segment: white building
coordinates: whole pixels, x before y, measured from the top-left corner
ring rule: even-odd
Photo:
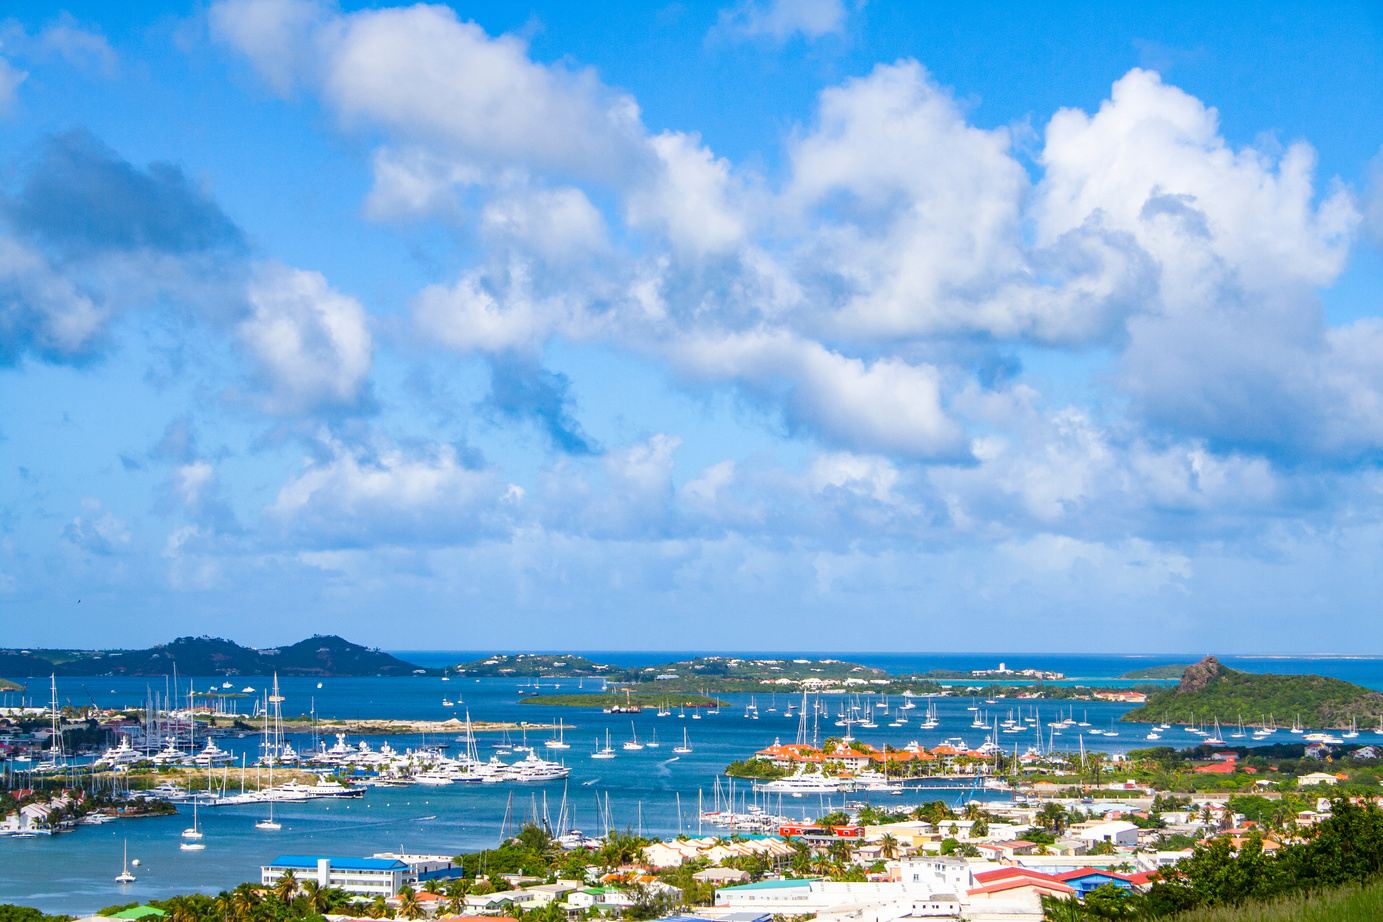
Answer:
[[[1070,832],[1071,836],[1086,842],[1095,843],[1108,842],[1118,846],[1136,846],[1138,842],[1138,826],[1124,821],[1112,821],[1088,825],[1083,828],[1073,827]]]
[[[412,871],[408,864],[398,859],[306,856],[286,855],[277,858],[268,865],[261,867],[261,884],[271,887],[278,879],[291,871],[298,881],[316,880],[319,886],[338,888],[352,894],[371,897],[381,895],[387,898],[395,896],[409,878]]]

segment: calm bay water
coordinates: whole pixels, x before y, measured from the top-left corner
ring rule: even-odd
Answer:
[[[194,891],[215,892],[258,877],[258,867],[280,854],[364,855],[401,849],[450,855],[495,845],[507,810],[516,821],[545,809],[555,822],[564,792],[578,828],[595,835],[603,831],[596,804],[607,796],[614,825],[667,834],[697,831],[698,795],[709,803],[714,779],[724,765],[775,741],[795,739],[799,722],[784,716],[788,695],[757,695],[760,719],[744,717],[745,696],[727,696],[736,703],[718,715],[657,717],[653,711],[633,716],[519,704],[517,681],[496,679],[350,678],[316,679],[281,677],[285,714],[317,713],[322,718],[386,718],[442,720],[468,712],[475,720],[555,722],[559,717],[578,728],[565,734],[572,747],[561,757],[573,770],[569,781],[537,785],[463,785],[369,790],[360,800],[276,805],[282,830],[270,833],[253,828],[267,806],[225,807],[201,810],[207,850],[188,854],[177,847],[190,816],[128,820],[51,837],[0,841],[6,873],[0,875],[0,902],[16,902],[69,913],[87,912],[107,905]],[[993,668],[1002,659],[1010,668],[1037,667],[1090,679],[1108,679],[1142,666],[1197,658],[1038,656],[982,654],[909,655],[831,654],[889,670]],[[1190,746],[1200,741],[1176,727],[1155,744],[1144,740],[1147,726],[1115,723],[1128,707],[1106,703],[1076,704],[1074,714],[1099,728],[1116,727],[1119,737],[1078,735],[1075,727],[1053,741],[1059,747],[1121,751],[1153,745]],[[902,746],[914,740],[931,747],[952,736],[978,746],[985,733],[971,727],[970,698],[938,699],[941,727],[925,733],[912,726],[855,731],[864,741]],[[1245,670],[1333,675],[1374,688],[1383,688],[1383,659],[1269,659],[1224,657],[1225,664]],[[59,700],[81,706],[90,697],[103,707],[138,705],[150,690],[164,691],[162,678],[58,678]],[[662,746],[596,762],[588,757],[608,729],[616,747],[634,731],[644,740],[656,735]],[[590,653],[598,661],[633,664],[686,658],[689,654]],[[973,797],[969,791],[880,796],[892,806]],[[780,805],[786,815],[816,815],[829,805],[822,798],[788,799]],[[131,857],[141,860],[135,885],[114,884],[127,838]],[[475,659],[475,653],[399,654],[425,666]],[[368,737],[373,747],[388,739],[395,748],[416,747],[425,741],[416,737]],[[223,747],[253,758],[256,739],[222,741]],[[1035,733],[1002,736],[1005,748],[1034,744]],[[578,691],[578,680],[544,681],[544,691]],[[685,729],[694,752],[676,758],[671,751]],[[47,702],[47,681],[30,680],[28,695]],[[825,719],[814,729],[821,738],[843,732]],[[189,680],[200,691],[221,683],[221,679],[194,678]],[[1038,704],[1044,722],[1057,714],[1057,703]],[[1002,716],[1017,702],[979,705]],[[235,686],[265,687],[262,677],[241,677]],[[498,736],[481,734],[481,754],[487,756]],[[292,739],[300,750],[312,748],[310,734]],[[1383,738],[1365,731],[1359,742]],[[454,754],[463,744],[446,739]],[[839,696],[826,696],[837,709]]]

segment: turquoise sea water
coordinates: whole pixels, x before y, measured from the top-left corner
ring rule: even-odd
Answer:
[[[321,717],[442,720],[468,712],[477,720],[551,722],[560,717],[578,728],[567,732],[570,780],[539,785],[462,785],[371,790],[360,800],[277,805],[274,812],[284,827],[275,833],[253,828],[268,808],[261,806],[202,809],[207,850],[188,854],[177,847],[189,816],[122,821],[51,837],[16,840],[0,838],[0,902],[17,902],[75,914],[112,904],[197,890],[214,892],[257,877],[259,866],[280,854],[360,855],[402,850],[450,855],[495,845],[507,810],[516,821],[545,809],[555,821],[564,791],[578,827],[591,834],[603,832],[596,807],[607,795],[614,824],[668,834],[696,830],[698,794],[709,800],[716,775],[728,763],[776,741],[794,739],[799,723],[783,716],[788,696],[758,695],[759,720],[744,717],[744,696],[727,696],[738,705],[701,718],[657,717],[652,710],[630,717],[590,710],[520,705],[517,681],[495,679],[357,678],[316,679],[281,677],[285,714],[317,712]],[[1001,659],[1011,667],[1035,666],[1090,678],[1108,678],[1141,665],[1178,661],[1174,658],[1066,657],[1003,655],[910,657],[833,654],[895,671],[919,668],[989,668]],[[855,731],[865,741],[901,746],[915,740],[929,747],[958,736],[977,746],[985,734],[971,727],[970,699],[938,699],[941,727],[924,733],[912,727]],[[82,705],[89,694],[103,707],[142,702],[150,688],[163,692],[162,678],[58,678],[59,698]],[[1224,660],[1236,668],[1335,675],[1375,688],[1383,687],[1383,661],[1330,659]],[[1143,740],[1147,727],[1114,723],[1120,737],[1083,737],[1086,748],[1119,751],[1155,745],[1189,746],[1200,740],[1175,728],[1155,744]],[[593,762],[588,755],[608,728],[616,746],[631,734],[631,720],[641,740],[656,733],[663,746]],[[1076,704],[1076,716],[1105,729],[1128,709],[1120,704]],[[899,797],[876,794],[892,805],[970,798],[972,792],[918,792]],[[134,885],[115,885],[124,840],[141,864]],[[816,815],[829,805],[823,799],[787,799],[780,806],[785,815]],[[684,657],[674,654],[590,654],[605,661],[655,662]],[[413,654],[411,659],[427,666],[475,658],[475,654]],[[221,742],[221,746],[252,757],[256,739]],[[694,752],[676,759],[671,751],[685,728]],[[1074,728],[1055,740],[1057,747],[1076,748],[1081,741]],[[1035,743],[1026,733],[1001,737],[1006,747]],[[397,749],[422,744],[421,737],[388,738]],[[33,697],[47,700],[46,681],[33,681]],[[843,732],[823,720],[817,731],[822,738]],[[263,688],[263,678],[241,677],[235,685]],[[1057,703],[1039,704],[1044,722],[1057,713]],[[195,677],[191,682],[201,691],[222,681]],[[557,692],[578,691],[576,679],[557,683]],[[1018,703],[1003,702],[984,708],[1004,714]],[[292,740],[299,749],[312,748],[307,734]],[[1383,741],[1371,731],[1361,734],[1360,742]],[[488,756],[490,741],[482,734],[481,753]],[[386,738],[369,737],[375,747]]]

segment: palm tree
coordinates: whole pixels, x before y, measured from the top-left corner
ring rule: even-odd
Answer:
[[[898,842],[895,836],[890,833],[885,833],[882,837],[880,842],[881,848],[881,855],[886,860],[891,860],[897,857],[898,849]]]
[[[169,901],[166,918],[171,922],[200,922],[198,913],[186,898],[180,897],[175,897]]]
[[[397,893],[398,905],[398,915],[407,920],[416,920],[425,913],[419,901],[416,892],[411,886],[406,885]]]
[[[235,909],[232,894],[226,891],[222,891],[215,899],[214,904],[215,914],[224,922],[234,922],[235,914]]]
[[[393,914],[391,909],[385,899],[382,895],[377,895],[371,902],[368,909],[369,917],[374,919],[387,918],[392,918]]]
[[[236,887],[231,896],[233,907],[233,922],[250,922],[260,901],[260,897],[255,887],[247,882]]]
[[[1065,809],[1058,803],[1050,802],[1043,805],[1037,816],[1039,824],[1053,834],[1059,834],[1066,824],[1068,818]]]
[[[317,880],[309,879],[301,885],[301,892],[308,906],[313,913],[324,914],[331,908],[331,888],[323,887]]]
[[[276,881],[272,889],[273,894],[285,903],[289,902],[297,891],[298,883],[292,870],[287,870]]]

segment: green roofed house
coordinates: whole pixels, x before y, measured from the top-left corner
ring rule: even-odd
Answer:
[[[165,911],[152,906],[142,905],[123,910],[113,914],[109,918],[132,920],[136,920],[147,917],[164,917]]]

